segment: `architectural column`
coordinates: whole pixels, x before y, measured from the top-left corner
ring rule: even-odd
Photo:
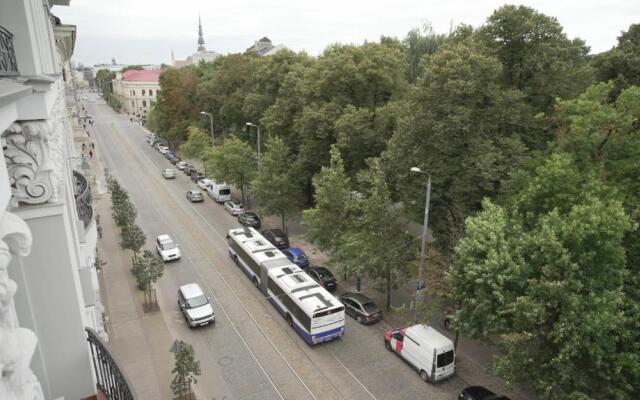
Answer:
[[[31,234],[27,224],[14,214],[3,210],[0,219],[0,399],[7,400],[34,400],[45,399],[41,387],[36,377],[29,366],[37,344],[36,336],[32,331],[19,327],[13,299],[17,289],[15,282],[8,277],[8,266],[13,256],[22,257],[28,255],[32,242]]]

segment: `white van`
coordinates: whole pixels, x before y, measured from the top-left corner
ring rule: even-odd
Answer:
[[[396,330],[388,330],[385,334],[384,342],[387,349],[394,352],[399,355],[419,372],[422,379],[427,382],[435,383],[440,381],[453,375],[455,371],[455,351],[452,341],[442,334],[433,328],[426,325],[415,325],[410,327]]]
[[[215,315],[212,307],[209,301],[209,297],[205,295],[199,285],[195,283],[189,283],[191,284],[182,285],[178,291],[178,305],[190,327],[203,326],[215,322]]]
[[[219,203],[223,203],[231,200],[231,190],[229,185],[225,183],[220,183],[212,182],[207,189],[207,192],[209,196]]]

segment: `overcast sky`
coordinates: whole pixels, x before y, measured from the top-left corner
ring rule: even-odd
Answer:
[[[112,56],[121,64],[170,63],[171,49],[180,60],[196,51],[198,14],[201,15],[207,49],[225,53],[242,52],[257,39],[267,35],[275,44],[283,44],[295,51],[305,50],[312,55],[318,55],[330,43],[361,43],[365,40],[377,41],[381,35],[403,38],[410,29],[429,23],[439,32],[447,32],[452,24],[465,23],[476,27],[482,24],[491,13],[506,2],[487,0],[366,0],[325,0],[319,1],[297,0],[237,0],[225,1],[203,0],[72,0],[69,7],[55,6],[52,11],[65,23],[77,25],[77,40],[73,60],[89,65],[111,61]],[[632,24],[640,21],[640,0],[531,0],[518,3],[530,6],[547,15],[557,17],[569,38],[579,37],[586,41],[593,53],[604,51],[615,45],[617,36]]]

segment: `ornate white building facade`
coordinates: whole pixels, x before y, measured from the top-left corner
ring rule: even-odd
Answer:
[[[0,143],[0,217],[0,400],[75,399],[95,398],[99,388],[107,398],[114,398],[105,387],[105,375],[94,367],[106,362],[115,365],[105,350],[102,309],[94,264],[97,235],[91,200],[90,175],[80,165],[76,146],[80,122],[71,80],[72,74],[69,65],[75,42],[76,26],[63,24],[52,13],[53,6],[68,6],[70,0],[2,0],[0,16]],[[118,369],[119,381],[126,381]]]

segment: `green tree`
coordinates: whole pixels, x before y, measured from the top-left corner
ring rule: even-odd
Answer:
[[[614,81],[614,86],[612,89],[611,98],[615,99],[622,90],[632,85],[640,86],[640,24],[632,24],[627,31],[622,33],[618,38],[618,45],[609,51],[594,56],[593,65],[596,71],[596,79],[600,81]]]
[[[524,6],[505,5],[496,10],[487,20],[486,24],[478,30],[478,39],[488,50],[489,55],[496,56],[503,66],[503,80],[507,87],[518,89],[525,93],[527,101],[537,113],[549,111],[556,97],[569,98],[578,95],[592,82],[593,77],[588,61],[588,48],[581,39],[569,40],[556,18],[547,16],[531,8]]]
[[[621,310],[626,301],[623,289],[626,272],[623,236],[633,227],[621,204],[594,174],[581,171],[567,154],[556,154],[541,161],[531,173],[523,172],[515,178],[513,191],[504,208],[485,200],[482,212],[466,221],[466,235],[458,244],[449,274],[453,302],[459,306],[454,322],[463,332],[474,338],[496,340],[502,351],[496,358],[496,369],[509,383],[520,382],[534,385],[541,399],[628,399],[634,383],[623,378],[629,375],[619,373],[634,363],[637,372],[637,354],[617,352],[625,338],[626,317]]]
[[[205,163],[206,167],[216,181],[229,183],[234,185],[241,190],[242,198],[244,204],[247,187],[251,181],[255,178],[257,167],[256,154],[249,144],[234,136],[227,137],[221,146],[217,146],[207,154],[207,158]]]
[[[282,229],[286,230],[285,220],[287,215],[290,215],[299,208],[301,195],[299,185],[291,168],[291,158],[289,150],[281,138],[275,137],[271,137],[267,140],[266,147],[266,151],[263,155],[261,162],[261,169],[257,176],[252,183],[252,191],[264,215],[280,215],[282,222]]]
[[[135,266],[137,260],[137,256],[140,250],[144,245],[146,241],[146,237],[144,233],[140,227],[135,223],[135,220],[131,220],[122,227],[121,234],[121,240],[120,244],[123,249],[127,249],[132,250],[133,254],[133,261]]]
[[[422,56],[435,54],[438,49],[447,41],[447,34],[439,34],[434,31],[431,25],[426,24],[421,28],[414,28],[408,33],[403,42],[406,47],[406,54],[408,66],[407,71],[407,80],[411,83],[415,83],[419,77],[423,76],[423,69]]]
[[[387,144],[387,149],[382,157],[389,182],[394,185],[399,200],[403,202],[410,217],[421,222],[423,214],[424,190],[418,176],[410,173],[410,168],[416,166],[431,173],[433,186],[431,204],[432,216],[430,226],[441,250],[448,253],[462,230],[464,219],[480,208],[482,197],[498,195],[510,177],[511,172],[526,160],[528,151],[522,140],[518,125],[530,118],[521,92],[502,87],[502,67],[496,59],[485,55],[473,44],[462,42],[447,44],[431,57],[425,59],[426,76],[420,79],[394,134]]]
[[[334,145],[331,149],[331,158],[329,167],[323,167],[317,177],[317,184],[315,192],[315,207],[303,211],[303,222],[307,229],[307,236],[323,250],[334,250],[340,242],[341,237],[340,233],[346,231],[350,224],[350,216],[348,209],[351,197],[350,178],[346,175],[344,165],[338,148]]]
[[[191,345],[183,341],[177,341],[176,350],[174,354],[174,367],[172,371],[173,377],[171,386],[174,393],[179,395],[179,399],[191,399],[191,383],[197,383],[197,376],[200,376],[201,372],[199,361],[195,359],[194,349]]]
[[[152,289],[153,284],[162,277],[164,270],[164,263],[160,257],[148,250],[144,250],[135,263],[133,271],[139,289],[149,293]]]
[[[332,255],[331,261],[336,264],[346,273],[366,274],[374,283],[376,287],[383,288],[387,295],[386,308],[390,310],[391,300],[391,290],[406,282],[409,276],[408,261],[414,253],[413,249],[407,247],[407,243],[411,243],[412,239],[405,230],[396,208],[392,207],[391,196],[379,160],[373,158],[369,163],[369,169],[362,171],[358,177],[362,196],[352,196],[348,208],[353,210],[353,217],[349,219],[349,226],[343,228],[343,232],[334,232],[340,238],[336,242],[336,249]]]
[[[138,70],[136,71],[144,70],[144,67],[140,65],[129,65],[125,67],[119,72],[123,73],[126,72],[130,70]]]
[[[180,146],[179,149],[184,157],[198,159],[202,161],[205,168],[205,176],[206,174],[206,162],[207,156],[212,147],[212,143],[210,135],[202,129],[192,125],[187,128],[187,141]]]

